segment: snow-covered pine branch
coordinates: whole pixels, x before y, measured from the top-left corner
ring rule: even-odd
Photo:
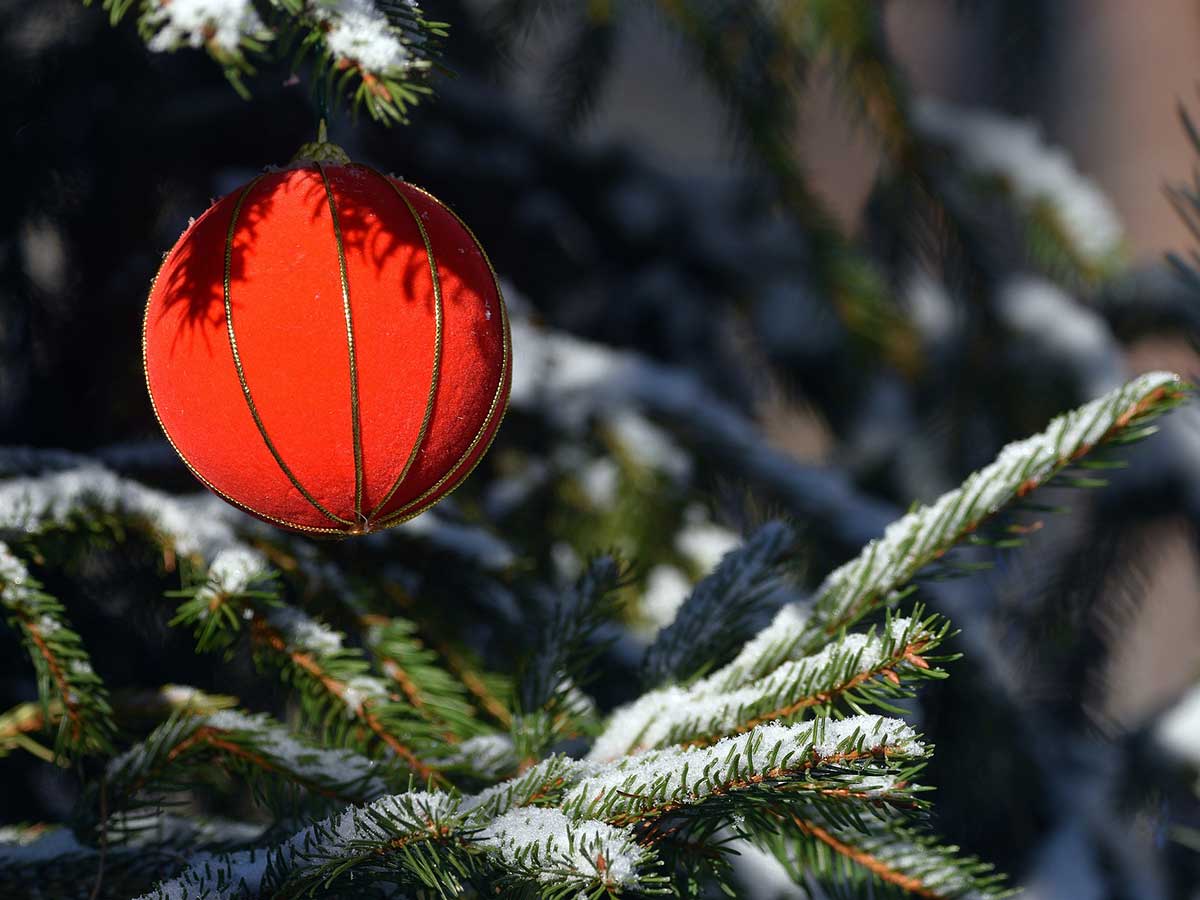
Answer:
[[[435,773],[420,757],[413,743],[438,743],[428,724],[385,679],[372,672],[368,661],[360,649],[343,645],[343,636],[298,610],[276,603],[268,611],[255,611],[250,624],[253,651],[299,691],[306,719],[337,743],[352,741],[380,745],[423,779]],[[367,733],[355,738],[363,726]]]
[[[338,80],[338,87],[344,89],[351,75],[356,79],[350,94],[356,107],[364,106],[375,119],[386,122],[405,121],[406,112],[429,90],[424,81],[437,56],[439,40],[447,34],[447,24],[427,20],[416,0],[269,0],[261,4],[251,0],[102,0],[113,25],[137,9],[138,29],[150,52],[172,52],[182,48],[204,49],[223,69],[232,84],[244,97],[249,95],[243,79],[254,72],[254,62],[292,53],[296,46],[314,57],[313,78],[320,82]]]
[[[1150,432],[1146,420],[1176,403],[1186,389],[1175,375],[1153,372],[1054,420],[1042,434],[1006,446],[995,463],[969,476],[962,487],[896,521],[855,559],[831,573],[816,592],[812,605],[793,603],[781,608],[771,623],[744,646],[730,663],[687,687],[655,690],[617,711],[593,746],[592,759],[610,759],[639,747],[658,746],[661,742],[702,740],[707,725],[710,737],[719,737],[774,709],[799,713],[810,699],[815,706],[821,694],[837,700],[836,684],[861,685],[884,672],[874,667],[877,654],[887,648],[856,634],[840,639],[851,644],[829,643],[842,630],[897,596],[925,566],[939,559],[1003,507],[1039,487],[1098,446],[1134,440]],[[917,650],[885,668],[896,676],[933,674]],[[933,623],[925,649],[931,648],[944,629]]]
[[[671,686],[648,692],[634,702],[616,711],[591,750],[590,758],[601,762],[639,749],[711,744],[723,737],[743,733],[760,724],[840,709],[864,712],[869,706],[895,710],[892,700],[911,695],[910,681],[944,675],[924,657],[939,645],[949,626],[938,616],[922,616],[889,619],[879,632],[852,633],[830,642],[812,655],[782,663],[765,677],[737,688],[723,689],[719,678],[706,678],[685,687]]]
[[[759,790],[767,782],[807,776],[823,767],[886,767],[895,761],[901,764],[921,759],[927,751],[910,726],[900,720],[869,715],[841,719],[821,718],[794,725],[762,724],[741,735],[724,739],[708,747],[672,748],[648,751],[615,761],[582,780],[566,794],[563,809],[578,817],[595,818],[614,823],[644,822],[714,798],[725,798],[737,792]],[[899,782],[878,796],[887,800],[889,790],[902,791]]]
[[[980,900],[984,897],[1006,896],[1002,876],[995,873],[992,866],[970,856],[959,855],[958,848],[940,843],[936,837],[896,822],[869,821],[862,827],[848,827],[792,816],[788,822],[795,830],[779,828],[755,836],[755,842],[769,849],[796,881],[808,880],[830,891],[869,896],[915,896],[931,900]]]
[[[873,808],[907,803],[914,798],[906,776],[924,757],[926,750],[905,722],[865,715],[837,722],[825,719],[792,726],[765,725],[712,747],[650,752],[603,767],[552,757],[519,777],[474,795],[416,792],[385,796],[363,807],[354,807],[312,824],[274,848],[196,859],[180,874],[146,896],[162,900],[221,890],[231,900],[300,890],[354,870],[381,868],[407,872],[407,879],[436,890],[459,889],[480,863],[498,867],[508,880],[549,890],[566,883],[571,893],[654,886],[656,880],[654,853],[633,831],[714,802],[730,817],[742,803],[748,809],[770,797],[771,787],[788,783],[799,801],[857,803]],[[438,860],[444,868],[430,869],[429,861]],[[531,805],[549,802],[558,805],[540,809]]]
[[[897,596],[923,568],[939,560],[1004,507],[1022,499],[1097,448],[1138,440],[1154,431],[1147,421],[1177,403],[1188,388],[1173,374],[1160,372],[1143,375],[1118,389],[1053,420],[1044,432],[1006,446],[995,462],[967,478],[963,486],[944,495],[932,504],[920,507],[888,526],[882,538],[870,542],[860,555],[828,575],[815,593],[812,608],[789,605],[780,609],[772,623],[744,647],[732,662],[710,678],[727,691],[768,675],[782,660],[803,655],[822,646],[831,636]]]
[[[382,797],[362,807],[351,807],[305,827],[280,844],[264,849],[250,850],[214,857],[208,853],[191,861],[184,870],[146,895],[144,900],[179,900],[184,897],[207,896],[206,890],[228,900],[276,895],[285,891],[291,896],[348,872],[390,867],[418,883],[435,877],[434,890],[461,891],[461,877],[471,860],[465,848],[479,830],[516,807],[526,807],[560,790],[563,783],[576,780],[579,764],[561,757],[550,757],[520,776],[476,794],[455,797],[452,793],[415,791]],[[440,871],[430,871],[420,846],[459,849],[458,866],[450,865]]]
[[[110,760],[106,770],[108,813],[163,805],[165,795],[182,785],[205,778],[217,767],[240,776],[243,783],[250,785],[259,799],[269,800],[293,787],[329,800],[363,803],[387,792],[388,765],[348,750],[324,748],[293,737],[283,725],[262,714],[251,715],[234,710],[223,710],[208,714],[175,716],[159,727],[143,741]]]
[[[313,545],[271,529],[207,492],[181,496],[169,494],[117,474],[90,457],[65,451],[0,448],[0,474],[41,472],[0,480],[0,531],[34,536],[48,529],[70,529],[81,519],[115,518],[125,526],[140,522],[171,555],[196,557],[203,563],[212,563],[223,550],[253,552],[248,539],[264,537],[284,547],[310,588],[324,586],[345,590],[345,576],[320,558]],[[485,570],[501,570],[512,563],[514,551],[484,527],[456,522],[437,509],[392,529],[364,537],[371,547],[388,548],[396,541],[424,542],[433,549],[457,556]]]
[[[1030,494],[1086,455],[1107,444],[1127,443],[1154,431],[1145,422],[1177,403],[1187,389],[1175,374],[1156,371],[1136,378],[1119,388],[1053,420],[1042,433],[1006,445],[992,464],[968,476],[962,486],[890,524],[881,538],[870,543],[859,557],[832,572],[817,590],[805,645],[810,646],[856,621],[903,589],[922,568],[939,559],[1007,505]]]
[[[181,556],[196,555],[209,562],[222,550],[243,546],[235,531],[237,525],[248,518],[211,494],[176,497],[119,476],[99,465],[86,464],[38,476],[15,478],[0,482],[0,531],[35,535],[49,528],[70,528],[79,517],[116,516],[128,521],[143,521],[171,551]]]

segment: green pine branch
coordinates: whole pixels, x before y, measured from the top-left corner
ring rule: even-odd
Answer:
[[[603,555],[589,561],[573,587],[563,592],[552,601],[528,656],[523,659],[518,671],[516,700],[518,713],[513,717],[512,733],[519,757],[524,760],[537,760],[554,741],[577,728],[579,719],[589,715],[590,703],[580,690],[594,675],[590,666],[604,649],[606,642],[598,637],[599,630],[614,620],[620,609],[620,590],[628,581],[628,573],[614,557]]]
[[[475,707],[470,702],[470,693],[466,686],[443,668],[436,652],[424,644],[418,636],[416,623],[404,618],[380,616],[364,616],[365,642],[375,659],[376,667],[393,682],[417,714],[452,742],[475,736],[486,730]]]
[[[408,112],[432,91],[425,82],[437,62],[440,44],[448,33],[448,24],[427,19],[415,0],[374,0],[366,3],[343,0],[245,0],[239,8],[221,4],[211,10],[169,0],[102,0],[101,5],[114,26],[130,15],[136,15],[139,34],[151,52],[171,52],[186,48],[202,48],[222,69],[232,86],[243,98],[251,96],[245,82],[260,61],[288,60],[294,71],[306,60],[311,61],[313,89],[322,103],[348,99],[356,111],[364,108],[373,119],[388,124],[407,121]]]
[[[761,609],[762,602],[781,581],[780,564],[793,557],[796,536],[790,527],[780,522],[770,522],[724,558],[713,572],[699,582],[677,612],[673,621],[659,631],[646,653],[643,665],[645,683],[652,686],[670,681],[686,682],[702,674],[705,669],[727,658],[744,637],[745,622]]]
[[[811,879],[833,899],[852,900],[866,896],[885,898],[921,898],[925,900],[956,900],[960,898],[1003,897],[1013,893],[993,867],[973,857],[960,855],[957,847],[941,843],[935,836],[916,830],[898,821],[875,821],[862,828],[832,826],[793,814],[784,825],[759,834],[755,841],[774,853],[796,881]]]
[[[81,638],[71,627],[61,603],[41,589],[40,583],[31,576],[25,564],[0,542],[0,604],[4,608],[8,624],[18,633],[36,671],[41,710],[41,725],[57,722],[52,757],[65,760],[91,754],[111,752],[115,727],[107,688],[94,670]],[[21,740],[24,747],[36,753],[37,744],[30,740]]]
[[[109,761],[105,776],[106,814],[111,815],[146,809],[159,810],[169,803],[172,796],[210,782],[219,774],[234,777],[239,785],[249,787],[254,800],[274,811],[277,819],[296,814],[300,792],[329,801],[364,803],[386,792],[390,783],[401,784],[397,771],[389,772],[387,765],[346,750],[330,750],[292,736],[285,727],[262,714],[250,715],[232,709],[199,715],[186,711],[169,719],[145,739]]]

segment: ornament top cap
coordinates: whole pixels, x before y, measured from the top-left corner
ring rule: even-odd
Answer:
[[[311,163],[331,163],[337,165],[349,165],[351,160],[347,153],[338,145],[328,142],[326,122],[323,118],[319,124],[317,141],[303,144],[293,157],[287,168],[298,168]]]

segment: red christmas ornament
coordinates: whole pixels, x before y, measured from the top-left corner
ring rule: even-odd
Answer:
[[[348,160],[338,148],[322,143],[305,147],[291,168],[263,174],[217,202],[187,229],[166,257],[151,289],[144,322],[143,357],[151,404],[170,442],[199,480],[233,505],[286,529],[319,534],[354,534],[390,527],[421,513],[458,486],[487,451],[505,411],[511,381],[511,345],[506,312],[495,273],[474,235],[452,211],[422,189]]]

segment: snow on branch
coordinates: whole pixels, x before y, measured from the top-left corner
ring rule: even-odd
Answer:
[[[243,43],[261,40],[269,37],[270,33],[255,9],[252,0],[151,0],[148,11],[144,14],[141,23],[143,31],[150,36],[147,45],[152,52],[166,52],[185,45],[194,48],[208,47],[216,53],[230,56],[238,54]]]
[[[1147,433],[1145,419],[1169,407],[1187,388],[1170,373],[1151,373],[1054,420],[1042,434],[1006,446],[994,463],[968,477],[964,485],[927,507],[921,507],[889,526],[883,537],[868,544],[861,555],[829,575],[818,590],[812,610],[795,603],[782,607],[771,624],[745,645],[732,662],[689,687],[653,691],[615,713],[591,750],[592,759],[609,759],[638,747],[654,746],[673,740],[696,740],[706,733],[716,737],[775,709],[798,711],[796,704],[824,702],[839,682],[857,688],[885,669],[894,673],[935,674],[921,667],[921,653],[933,646],[944,629],[935,625],[912,648],[880,646],[879,640],[852,635],[830,645],[829,639],[901,591],[922,568],[942,556],[1003,506],[1029,493],[1100,444],[1132,440]],[[879,652],[899,652],[901,659],[873,670]],[[819,685],[821,675],[835,680]]]
[[[422,60],[413,55],[403,41],[403,33],[393,26],[385,14],[378,9],[373,0],[334,0],[315,7],[315,17],[324,27],[324,41],[329,53],[337,60],[344,60],[370,73],[403,72]]]
[[[762,788],[767,782],[788,780],[824,767],[853,766],[856,762],[867,768],[921,760],[927,751],[910,726],[902,720],[864,714],[840,720],[820,718],[793,725],[763,724],[739,736],[726,738],[709,747],[672,748],[649,751],[620,759],[585,778],[568,791],[562,804],[565,811],[577,818],[598,818],[616,825],[648,821],[682,808],[697,805],[709,798]],[[902,789],[898,779],[895,783],[872,782],[870,789],[881,793],[874,800]]]
[[[338,87],[345,87],[350,75],[358,78],[353,94],[356,105],[364,105],[375,119],[387,122],[404,121],[406,110],[430,91],[423,81],[437,54],[439,39],[447,34],[447,25],[425,19],[417,0],[271,0],[267,3],[240,0],[103,0],[103,5],[114,25],[133,9],[138,9],[138,30],[151,52],[170,52],[187,47],[204,49],[223,69],[236,91],[248,97],[242,78],[254,71],[251,58],[265,56],[270,43],[299,47],[301,53],[315,52],[315,78],[324,84],[341,76]]]
[[[180,555],[197,555],[211,562],[221,551],[248,547],[240,535],[267,535],[288,545],[308,580],[339,585],[343,578],[314,556],[311,544],[285,535],[239,511],[208,492],[179,496],[152,489],[133,479],[120,476],[88,456],[61,451],[8,446],[0,449],[0,475],[36,471],[44,473],[0,480],[0,530],[34,534],[50,527],[69,527],[78,516],[102,513],[145,521],[159,539]],[[506,543],[481,527],[453,521],[444,513],[435,509],[394,529],[363,537],[367,545],[385,547],[395,540],[420,540],[490,571],[511,565],[516,555]]]
[[[303,715],[328,736],[344,738],[350,725],[366,726],[356,732],[367,742],[378,741],[422,779],[435,774],[411,746],[414,740],[431,740],[434,736],[429,724],[402,695],[392,689],[389,680],[374,673],[363,650],[345,645],[344,635],[282,600],[264,558],[252,549],[232,548],[216,555],[205,583],[170,594],[185,598],[171,624],[192,626],[200,651],[227,650],[246,624],[252,650],[260,661],[279,671],[284,680],[299,690]]]
[[[412,747],[414,740],[431,740],[429,726],[400,695],[391,690],[386,680],[372,673],[364,654],[356,648],[343,648],[341,635],[298,610],[276,603],[267,612],[257,611],[251,616],[251,639],[257,653],[282,671],[284,677],[299,689],[307,717],[333,736],[344,734],[348,724],[359,723],[379,742],[421,778],[428,778],[435,774]]]
[[[882,538],[869,543],[860,556],[829,574],[816,593],[813,615],[807,626],[806,648],[864,616],[910,582],[921,569],[940,558],[1002,508],[1032,492],[1100,445],[1132,440],[1147,434],[1144,420],[1170,407],[1187,389],[1173,373],[1148,373],[1097,399],[1055,418],[1042,433],[1006,445],[992,464],[968,476],[961,487],[947,493],[928,506],[922,506],[888,526]]]
[[[1146,420],[1174,406],[1189,388],[1174,373],[1148,373],[1077,409],[1055,418],[1041,434],[1005,446],[994,463],[968,476],[964,484],[927,506],[922,506],[888,526],[882,538],[871,541],[858,557],[832,572],[818,588],[812,610],[793,605],[783,607],[768,627],[749,643],[729,665],[709,677],[728,691],[753,682],[772,672],[781,660],[816,651],[834,634],[894,597],[926,566],[938,560],[1005,506],[1026,496],[1099,446],[1126,443],[1153,433]]]
[[[819,652],[780,665],[765,677],[732,690],[722,690],[722,678],[703,679],[688,687],[670,687],[649,692],[632,703],[616,711],[590,751],[592,760],[608,760],[639,749],[663,747],[675,744],[709,745],[725,736],[744,732],[762,723],[788,719],[809,711],[817,712],[844,706],[861,713],[868,706],[891,708],[890,699],[912,695],[905,683],[915,678],[939,677],[942,673],[923,658],[941,642],[949,626],[937,616],[925,618],[891,618],[880,632],[852,633],[826,644]]]
[[[851,896],[871,896],[882,888],[898,889],[904,894],[932,900],[980,900],[985,897],[1006,896],[1009,892],[1003,889],[1003,876],[996,874],[992,866],[972,857],[958,856],[958,847],[941,844],[931,835],[918,833],[898,823],[873,822],[865,828],[854,828],[818,822],[793,815],[788,818],[795,831],[781,830],[757,839],[772,851],[794,878],[807,878]]]
[[[273,848],[214,857],[204,854],[146,898],[167,900],[209,892],[229,898],[264,896],[282,890],[299,891],[344,875],[353,869],[400,868],[432,888],[458,890],[458,875],[469,870],[471,854],[482,854],[512,882],[572,893],[649,887],[656,881],[654,852],[636,840],[632,829],[713,800],[726,804],[786,782],[800,795],[825,795],[833,801],[876,805],[899,804],[912,799],[905,775],[924,760],[925,747],[905,722],[874,716],[859,716],[840,721],[820,719],[798,725],[764,725],[711,747],[654,751],[604,766],[551,757],[520,776],[472,796],[418,791],[382,797],[363,807],[352,807],[312,824]]]
[[[39,476],[8,479],[0,483],[0,530],[34,535],[49,527],[69,527],[74,518],[86,513],[101,513],[143,520],[180,555],[196,554],[211,561],[221,550],[241,545],[234,526],[247,518],[242,514],[210,494],[176,497],[121,477],[98,465],[90,464]]]
[[[326,749],[300,741],[266,715],[252,715],[233,710],[221,710],[210,714],[175,717],[157,728],[148,738],[108,762],[107,773],[110,809],[119,809],[121,798],[131,803],[138,797],[150,797],[142,806],[159,802],[163,791],[173,790],[191,775],[218,765],[247,775],[252,784],[258,775],[268,775],[321,796],[345,801],[364,802],[386,793],[385,765],[348,750]]]
[[[1099,446],[1132,442],[1154,431],[1147,421],[1177,403],[1189,388],[1174,374],[1160,372],[1144,375],[1082,407],[1055,418],[1043,433],[1005,446],[995,462],[969,476],[959,488],[893,522],[879,539],[872,540],[857,557],[828,575],[815,593],[813,605],[792,603],[781,608],[771,623],[747,643],[731,662],[699,682],[692,690],[706,693],[735,690],[767,677],[784,661],[818,652],[832,636],[898,595],[923,568],[940,559],[1005,506],[1030,494]],[[615,718],[595,747],[601,748],[611,731],[630,731]],[[604,753],[623,745],[620,737]]]
[[[520,876],[521,880],[587,896],[597,889],[617,891],[642,887],[642,871],[650,866],[654,857],[653,851],[638,844],[631,829],[615,827],[596,820],[572,821],[562,811],[552,808],[526,807],[511,810],[490,823],[477,837],[477,845],[495,853],[503,867]]]
[[[269,896],[289,878],[306,875],[325,864],[353,859],[361,853],[356,843],[377,840],[385,830],[392,841],[431,839],[440,835],[442,818],[452,813],[456,805],[451,795],[442,793],[412,792],[406,794],[385,796],[363,807],[352,807],[306,827],[281,844],[268,849],[253,849],[218,855],[203,852],[192,858],[184,871],[143,896],[147,900],[180,900],[184,898],[213,897],[229,900]]]
[[[474,833],[514,808],[529,805],[558,790],[565,781],[575,779],[579,764],[560,757],[549,758],[519,777],[476,794],[457,797],[451,793],[417,791],[384,796],[364,806],[348,808],[301,829],[284,842],[273,847],[218,856],[203,854],[191,860],[185,869],[140,900],[178,900],[185,897],[214,896],[232,900],[276,895],[286,887],[293,895],[352,869],[381,865],[398,866],[416,877],[426,874],[418,848],[421,844],[454,846],[464,851]],[[443,876],[456,885],[452,867],[447,867]]]

